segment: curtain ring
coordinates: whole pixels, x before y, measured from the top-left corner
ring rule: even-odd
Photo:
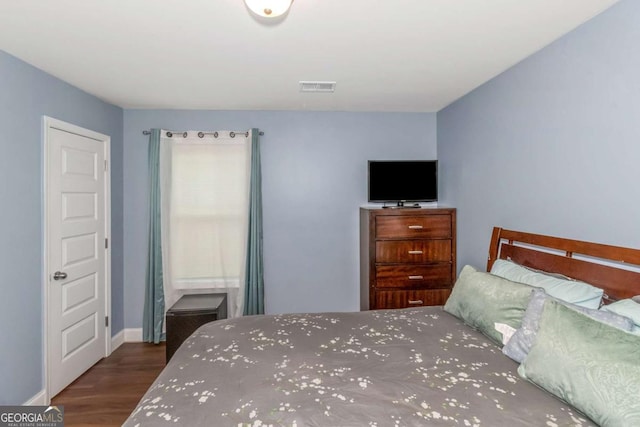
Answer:
[[[170,131],[167,131],[166,134],[167,137],[171,138],[173,135],[174,134]]]
[[[214,138],[218,138],[219,135],[217,131],[213,133],[214,137]]]
[[[235,138],[235,132],[231,131],[233,132],[230,132],[230,136],[231,138]]]
[[[203,138],[205,134],[202,132],[198,132],[198,134],[197,134],[199,138]]]
[[[188,134],[186,131],[184,132],[183,133],[183,138],[187,138]]]

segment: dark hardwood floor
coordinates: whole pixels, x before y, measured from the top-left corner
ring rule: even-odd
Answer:
[[[53,405],[64,405],[65,426],[121,426],[150,385],[165,366],[165,343],[158,345],[142,343],[124,343],[108,357],[102,360],[51,400]]]

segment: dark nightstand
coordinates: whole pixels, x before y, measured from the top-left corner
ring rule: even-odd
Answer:
[[[166,362],[168,363],[173,355],[180,346],[193,332],[201,326],[209,322],[227,318],[227,293],[217,293],[215,294],[194,294],[182,296],[166,313]]]

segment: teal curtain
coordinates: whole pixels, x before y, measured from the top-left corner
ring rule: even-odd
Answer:
[[[248,229],[248,234],[245,281],[244,315],[264,314],[264,283],[263,279],[262,210],[261,173],[261,169],[259,139],[259,129],[252,129],[251,152],[250,191]]]
[[[164,309],[165,305],[164,296],[162,267],[161,224],[160,164],[160,129],[152,129],[149,139],[148,153],[149,183],[150,194],[149,201],[148,257],[147,262],[144,309],[143,318],[143,341],[157,343],[166,339],[162,332],[164,320]]]

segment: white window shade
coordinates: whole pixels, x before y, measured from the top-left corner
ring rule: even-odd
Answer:
[[[210,132],[203,138],[197,137],[197,132],[188,132],[189,137],[175,136],[166,138],[166,131],[162,131],[160,151],[161,221],[162,249],[165,308],[169,308],[183,295],[189,293],[201,293],[222,290],[228,294],[229,314],[233,318],[242,314],[248,219],[250,163],[251,150],[250,137],[243,134],[236,134],[235,138],[231,138],[229,132],[215,132],[220,135],[216,138]]]
[[[248,186],[248,145],[238,141],[223,143],[208,143],[199,144],[177,143],[172,146],[172,164],[170,218],[171,271],[176,288],[192,288],[237,286],[244,267]]]

